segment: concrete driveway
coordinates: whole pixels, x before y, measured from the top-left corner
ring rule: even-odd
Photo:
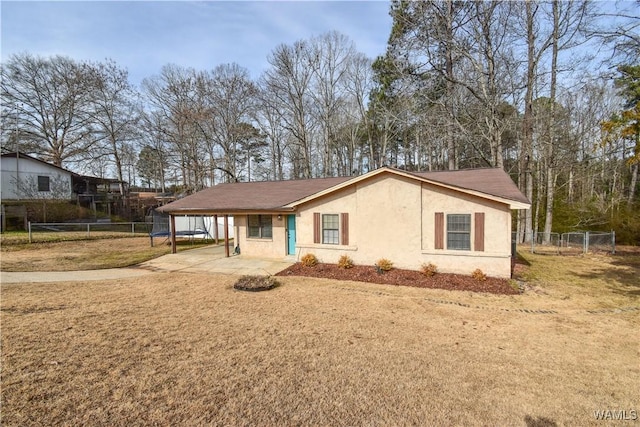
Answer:
[[[211,273],[241,275],[273,275],[294,264],[294,260],[255,258],[236,254],[226,259],[223,245],[219,246],[212,246],[184,251],[174,254],[166,255],[140,264],[139,268],[155,271],[175,271],[199,273]]]
[[[225,258],[224,246],[207,246],[207,247],[188,250],[173,254],[165,255],[140,264],[134,267],[84,271],[46,272],[0,272],[0,283],[25,283],[100,280],[117,279],[142,276],[154,272],[175,272],[208,273],[235,275],[273,275],[294,264],[294,260],[256,258],[237,255]]]

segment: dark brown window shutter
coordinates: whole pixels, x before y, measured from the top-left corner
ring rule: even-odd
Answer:
[[[314,243],[320,243],[321,241],[321,222],[320,213],[314,213],[313,216],[313,226],[314,234],[313,239],[314,237]]]
[[[434,249],[444,249],[444,213],[440,212],[435,212],[435,236]]]
[[[484,251],[484,232],[485,214],[481,212],[476,212],[474,220],[475,225],[474,230],[475,228],[474,236],[475,234],[474,243],[474,251]]]
[[[341,213],[341,242],[339,242],[343,245],[348,245],[349,243],[349,214],[347,213]]]

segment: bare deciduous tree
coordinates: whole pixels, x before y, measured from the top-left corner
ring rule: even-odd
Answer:
[[[95,136],[87,110],[90,101],[91,81],[88,77],[88,64],[76,61],[68,57],[58,56],[47,58],[38,57],[27,54],[13,55],[1,68],[2,108],[4,113],[16,118],[20,141],[13,141],[20,146],[20,150],[39,155],[60,167],[66,160],[85,155],[95,142]]]

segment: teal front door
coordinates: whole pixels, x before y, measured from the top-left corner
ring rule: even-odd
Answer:
[[[296,232],[295,215],[287,215],[287,255],[295,255]]]

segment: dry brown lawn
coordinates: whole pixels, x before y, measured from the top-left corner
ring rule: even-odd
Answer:
[[[133,265],[170,253],[171,249],[163,239],[156,239],[154,247],[151,247],[149,237],[96,238],[92,240],[77,240],[42,242],[29,244],[24,234],[3,236],[0,248],[0,270],[12,272],[21,271],[27,272],[38,271],[67,271],[125,267]],[[177,246],[178,250],[186,250],[201,246],[202,242],[197,241],[179,240]],[[62,233],[67,237],[73,237],[73,233]],[[78,234],[77,238],[82,239],[82,234]]]
[[[506,296],[293,277],[279,278],[282,286],[261,293],[234,291],[234,277],[177,273],[157,273],[136,279],[79,283],[3,284],[1,289],[2,387],[2,425],[263,425],[608,425],[594,418],[595,409],[640,411],[639,292],[637,259],[525,256],[529,263],[529,290],[523,294]]]

